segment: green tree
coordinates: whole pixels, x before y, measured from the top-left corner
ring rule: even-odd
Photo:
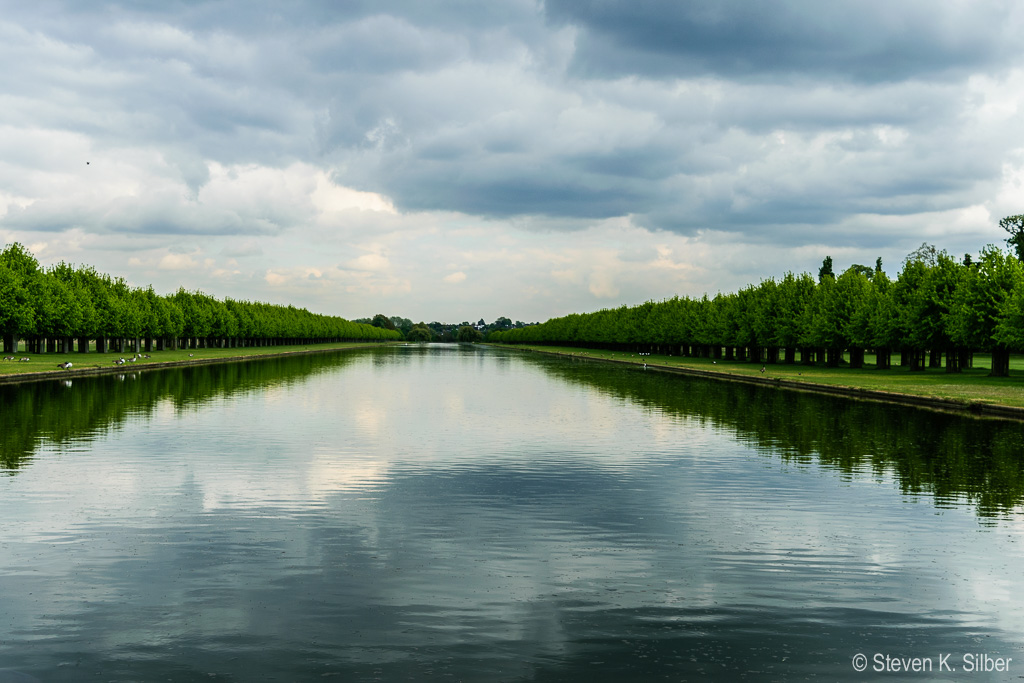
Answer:
[[[30,300],[28,289],[24,286],[20,277],[4,262],[0,259],[0,333],[3,337],[4,353],[17,353],[17,343],[22,333],[34,327],[35,317],[35,312]]]
[[[1004,303],[1015,292],[1024,288],[1024,269],[1020,261],[990,245],[983,249],[978,261],[971,268],[965,268],[963,284],[957,289],[948,323],[948,333],[955,343],[966,348],[989,350],[992,354],[991,375],[996,376],[1007,376],[1009,369],[1009,347],[1015,346],[1012,320],[1004,320],[1011,310]]]
[[[776,343],[785,349],[785,363],[795,363],[796,348],[801,345],[801,341],[806,335],[803,312],[811,300],[815,287],[813,277],[807,273],[796,275],[788,271],[776,288],[773,304],[776,310],[776,324],[775,331]]]
[[[841,311],[842,333],[849,351],[850,367],[855,368],[863,367],[865,349],[872,346],[872,336],[869,322],[872,299],[871,295],[873,287],[871,277],[876,272],[863,266],[854,265],[842,273],[836,281],[836,293]]]
[[[833,260],[831,256],[826,256],[823,260],[822,266],[819,269],[818,279],[820,284],[826,277],[834,278],[833,265]]]
[[[1016,254],[1019,261],[1024,262],[1024,215],[1008,216],[1000,220],[999,226],[1011,235],[1006,240],[1007,244],[1012,247]]]
[[[414,325],[406,336],[407,341],[420,342],[429,342],[433,339],[433,334],[428,326],[421,321],[421,322]]]
[[[470,343],[482,340],[482,334],[472,326],[464,325],[459,328],[457,335],[457,341]]]
[[[3,337],[5,351],[9,353],[17,352],[17,343],[22,336],[33,333],[36,323],[36,303],[33,298],[33,291],[37,289],[36,282],[39,275],[38,263],[33,255],[19,243],[11,243],[0,254],[0,333]]]
[[[393,321],[388,316],[378,313],[373,318],[370,324],[374,327],[390,330],[396,330],[396,327]]]

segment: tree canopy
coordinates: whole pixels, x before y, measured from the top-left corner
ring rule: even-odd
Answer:
[[[164,339],[193,344],[253,342],[352,340],[394,340],[402,338],[389,319],[382,327],[351,322],[341,317],[316,314],[302,308],[228,299],[220,300],[202,292],[181,289],[170,295],[160,296],[150,287],[132,287],[122,278],[100,273],[90,266],[73,266],[62,262],[49,268],[41,268],[33,255],[19,243],[6,246],[0,254],[0,331],[7,349],[21,339]]]
[[[804,359],[823,355],[832,364],[846,351],[855,366],[866,349],[874,349],[881,368],[890,351],[901,351],[922,359],[925,351],[947,354],[947,367],[956,372],[962,355],[984,350],[993,354],[993,374],[1007,374],[1009,351],[1024,351],[1024,266],[1021,261],[990,245],[975,259],[958,260],[929,244],[924,244],[906,257],[900,275],[892,282],[876,261],[876,269],[854,264],[835,277],[831,258],[826,257],[816,280],[809,274],[788,273],[780,280],[768,279],[735,292],[697,298],[682,297],[551,319],[539,325],[490,333],[489,340],[506,343],[560,344],[642,350],[660,347],[666,352],[704,355],[731,354],[774,360],[781,349],[791,363],[797,349],[802,349]]]

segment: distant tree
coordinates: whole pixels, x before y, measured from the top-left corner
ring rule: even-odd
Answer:
[[[922,243],[922,245],[908,255],[905,259],[904,263],[911,262],[919,262],[928,267],[933,267],[937,264],[938,258],[938,251],[935,246],[927,243]]]
[[[822,265],[819,270],[819,276],[818,274],[819,284],[826,276],[834,279],[833,264],[833,260],[831,256],[826,256],[823,261]]]
[[[433,339],[433,334],[430,329],[422,321],[413,326],[406,335],[406,340],[416,342],[429,342]]]
[[[472,326],[469,325],[465,325],[460,327],[457,334],[457,341],[462,342],[476,342],[482,340],[482,334]]]
[[[1011,235],[1006,240],[1007,244],[1012,247],[1016,254],[1019,261],[1024,262],[1024,215],[1014,215],[1000,219],[999,226]]]
[[[379,313],[375,315],[370,323],[374,327],[391,330],[395,330],[396,326],[389,317]]]
[[[413,326],[413,322],[407,318],[403,318],[399,316],[391,316],[390,319],[395,328],[403,332],[409,329]]]
[[[492,325],[492,328],[496,330],[505,330],[510,329],[514,326],[512,322],[509,318],[503,317],[498,317]]]
[[[875,268],[875,272],[882,272],[882,258],[878,257],[876,260]]]

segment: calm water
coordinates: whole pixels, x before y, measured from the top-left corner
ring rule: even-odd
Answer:
[[[873,680],[884,657],[919,657],[932,673],[886,673],[885,680],[1016,680],[1024,676],[1024,427],[901,409],[472,347],[400,348],[0,388],[0,670],[3,680],[80,681],[438,680],[493,681]],[[1010,659],[1007,672],[964,672],[983,657]],[[857,653],[867,656],[867,673],[853,670]]]

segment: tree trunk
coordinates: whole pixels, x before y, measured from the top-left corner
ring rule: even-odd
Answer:
[[[989,376],[998,377],[1005,377],[1009,375],[1009,351],[1005,349],[993,349],[991,355],[991,370]]]
[[[957,373],[961,372],[960,362],[960,356],[958,350],[955,348],[947,348],[945,353],[946,359],[946,373]]]
[[[931,349],[929,353],[929,367],[934,368],[941,367],[942,357],[942,349]]]

